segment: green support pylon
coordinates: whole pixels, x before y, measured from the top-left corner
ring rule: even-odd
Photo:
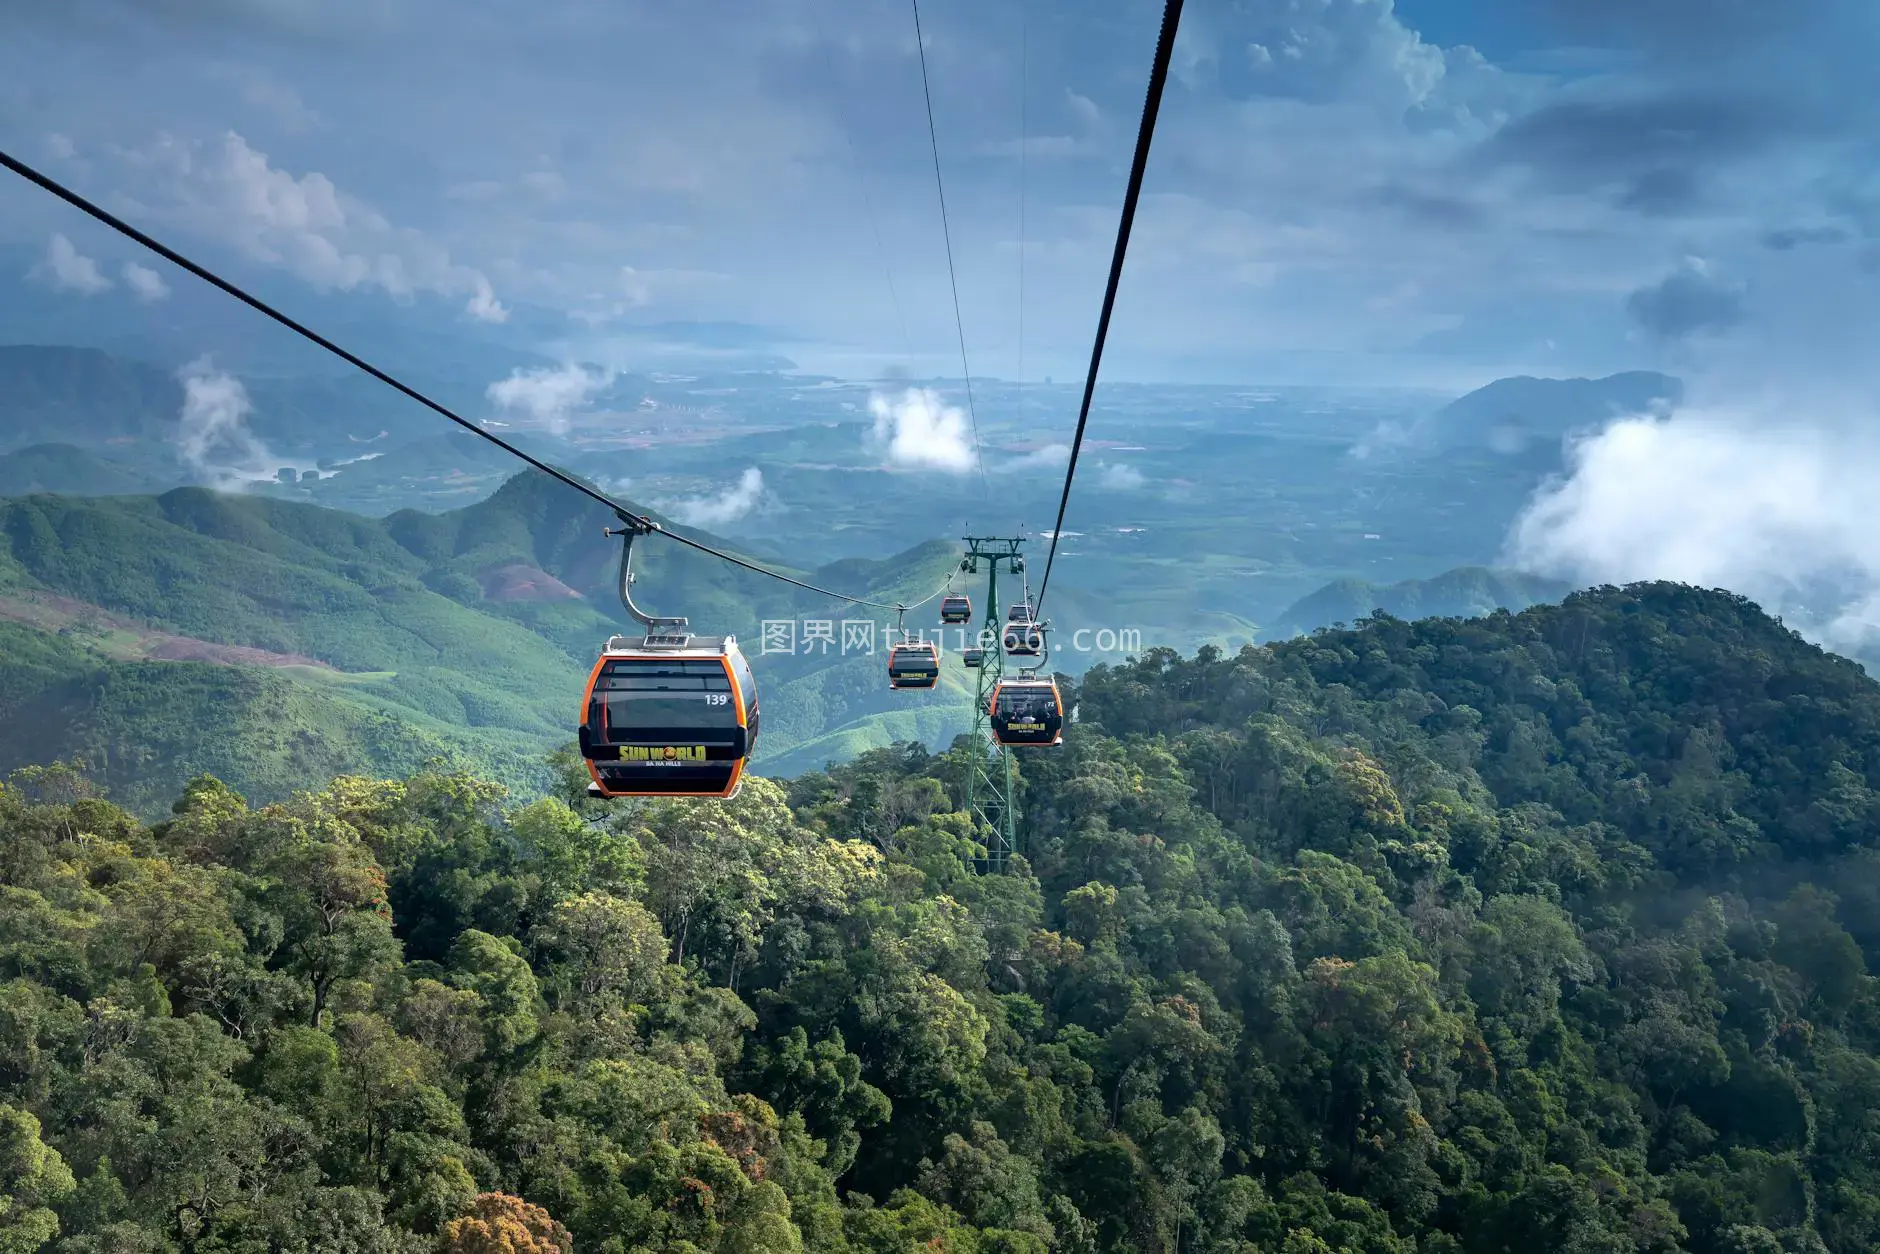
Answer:
[[[997,588],[1001,563],[1012,575],[1023,575],[1022,540],[1016,538],[964,537],[968,550],[960,565],[963,572],[976,575],[982,558],[988,565],[984,620],[977,645],[984,650],[978,671],[971,737],[973,753],[965,784],[967,811],[986,840],[986,857],[980,861],[979,870],[1000,875],[1008,870],[1016,845],[1015,766],[1009,750],[992,739],[989,712],[991,697],[1004,671],[1003,622]]]

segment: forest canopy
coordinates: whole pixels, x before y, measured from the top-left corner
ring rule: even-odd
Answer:
[[[589,803],[566,757],[563,796],[523,803],[473,775],[434,766],[396,781],[342,776],[260,809],[205,775],[155,825],[138,821],[69,767],[21,770],[0,791],[0,1254],[635,1252],[1494,1254],[1517,1250],[1633,1254],[1850,1254],[1880,1245],[1880,988],[1867,971],[1880,949],[1880,686],[1734,596],[1671,585],[1638,585],[1488,619],[1367,622],[1237,654],[1153,652],[1066,686],[1077,716],[1061,749],[1022,754],[1023,856],[1008,875],[979,875],[959,789],[970,749],[899,745],[790,781],[755,779],[731,802]]]

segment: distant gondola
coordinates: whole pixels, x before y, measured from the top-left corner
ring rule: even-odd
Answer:
[[[962,650],[960,655],[963,665],[969,668],[980,668],[983,664],[985,651],[978,647],[969,647]]]
[[[1053,746],[1061,744],[1064,715],[1061,696],[1053,679],[1002,679],[994,689],[989,708],[992,735],[1001,745]]]
[[[734,637],[699,637],[671,634],[611,638],[590,676],[578,746],[593,778],[591,796],[729,797],[735,794],[758,736],[759,718],[754,677]]]
[[[938,648],[934,643],[909,641],[893,645],[889,651],[888,670],[890,687],[898,689],[922,689],[937,686],[940,667]]]
[[[940,603],[939,616],[942,623],[952,625],[966,624],[970,621],[972,614],[972,606],[970,598],[964,594],[950,594],[943,597]]]
[[[1042,628],[1034,622],[1032,608],[1027,602],[1012,605],[1008,613],[1008,620],[1002,638],[1003,648],[1008,655],[1019,656],[1037,656],[1042,653],[1044,645],[1044,634]]]

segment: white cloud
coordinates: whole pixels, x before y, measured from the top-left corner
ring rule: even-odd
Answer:
[[[1045,446],[1016,458],[995,460],[987,468],[995,473],[1021,473],[1033,471],[1062,469],[1068,463],[1070,452],[1069,445],[1059,443]]]
[[[73,141],[67,136],[58,132],[50,132],[45,137],[45,146],[49,153],[59,160],[68,160],[76,155],[76,147]]]
[[[489,400],[506,410],[527,415],[557,435],[567,430],[572,411],[584,405],[598,392],[611,384],[616,375],[613,370],[591,369],[572,363],[561,367],[529,370],[517,369],[506,379],[490,384],[485,393]]]
[[[141,300],[152,303],[163,300],[170,294],[170,290],[160,274],[154,270],[133,262],[126,262],[122,269],[122,276],[125,283]]]
[[[972,471],[978,461],[969,432],[969,417],[965,410],[944,403],[938,393],[930,389],[909,388],[896,400],[880,393],[871,393],[868,406],[874,418],[873,440],[884,448],[890,465],[936,469],[963,474]]]
[[[475,277],[475,289],[466,306],[466,311],[477,320],[494,323],[502,323],[508,320],[508,310],[497,300],[487,279],[478,273]]]
[[[1413,424],[1391,419],[1383,419],[1371,431],[1357,440],[1347,451],[1347,455],[1356,460],[1363,461],[1385,452],[1407,446],[1413,442]]]
[[[119,155],[159,176],[153,190],[159,201],[149,208],[158,216],[230,242],[255,261],[282,268],[319,288],[347,290],[373,286],[400,300],[421,292],[466,299],[465,312],[484,321],[502,321],[507,315],[482,272],[452,261],[447,250],[419,231],[394,225],[372,206],[339,190],[327,176],[316,171],[297,176],[272,164],[267,154],[252,148],[240,133],[229,131],[218,144],[186,143],[165,135],[149,148]]]
[[[1123,463],[1107,463],[1100,467],[1099,484],[1103,487],[1115,490],[1133,490],[1141,488],[1147,482],[1141,472],[1134,467]]]
[[[1287,6],[1259,6],[1237,12],[1232,26],[1219,31],[1222,46],[1239,48],[1237,60],[1217,64],[1221,82],[1231,93],[1292,99],[1312,103],[1368,106],[1399,114],[1413,110],[1455,121],[1475,110],[1495,117],[1509,90],[1500,73],[1469,46],[1447,48],[1427,43],[1397,15],[1390,0],[1297,0]]]
[[[246,484],[273,478],[282,463],[246,425],[253,406],[243,384],[231,374],[215,369],[205,356],[178,372],[186,390],[175,441],[184,459],[207,485],[221,491],[238,490]]]
[[[1880,644],[1880,533],[1867,524],[1874,477],[1880,470],[1880,438],[1861,433],[1873,425],[1809,419],[1799,423],[1780,413],[1704,409],[1663,417],[1626,417],[1571,447],[1570,474],[1538,491],[1510,532],[1507,556],[1523,568],[1589,583],[1664,579],[1729,590],[1751,598],[1818,642],[1847,651]]]
[[[66,236],[54,233],[50,239],[44,260],[33,272],[57,289],[89,296],[102,292],[113,286],[111,281],[103,275],[98,264],[94,259],[79,252]]]
[[[683,525],[706,528],[721,527],[744,517],[754,509],[761,499],[764,487],[761,471],[756,467],[746,469],[736,484],[717,495],[692,497],[668,502],[656,502],[656,507]]]
[[[1067,88],[1066,98],[1072,114],[1086,127],[1093,127],[1101,123],[1102,113],[1098,105],[1088,97]]]

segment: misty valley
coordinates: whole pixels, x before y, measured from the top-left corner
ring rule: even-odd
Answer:
[[[13,496],[0,615],[15,630],[56,628],[62,668],[149,659],[138,638],[177,637],[172,654],[243,662],[241,650],[272,650],[261,678],[354,719],[396,719],[405,744],[502,763],[498,777],[541,786],[539,758],[571,736],[570,697],[592,650],[621,624],[608,519],[485,443],[390,400],[316,378],[246,380],[203,359],[171,372],[95,349],[0,348],[12,419],[0,449],[0,490]],[[1504,379],[1461,397],[1412,391],[1114,385],[1100,390],[1086,459],[1090,476],[1056,552],[1052,668],[1070,675],[1153,648],[1239,647],[1384,613],[1407,618],[1517,610],[1629,572],[1608,563],[1597,534],[1636,520],[1601,517],[1584,502],[1616,488],[1586,481],[1612,432],[1677,422],[1678,380],[1637,372],[1594,380]],[[1038,554],[1048,545],[1074,389],[979,380],[973,417],[945,384],[870,384],[770,373],[624,375],[593,367],[517,367],[465,407],[534,455],[759,561],[919,602],[949,580],[948,543],[991,522]],[[683,553],[651,555],[640,599],[745,641],[768,694],[759,769],[787,775],[903,739],[941,749],[970,724],[970,685],[956,667],[929,693],[891,693],[878,681],[891,631],[906,625],[954,652],[973,642],[965,629],[942,631],[929,603],[904,619],[705,570]],[[1768,608],[1858,658],[1863,636],[1849,628],[1867,585],[1745,557],[1740,586],[1776,593]],[[406,643],[385,647],[344,627],[357,614],[389,624]],[[145,786],[176,788],[202,759],[184,753]],[[335,747],[333,762],[392,762],[366,748]],[[39,760],[47,742],[27,737],[14,762]],[[130,547],[112,562],[99,528]],[[1003,598],[1018,601],[1024,584],[1008,575]],[[137,776],[134,753],[111,768]],[[971,420],[987,452],[974,457]]]

